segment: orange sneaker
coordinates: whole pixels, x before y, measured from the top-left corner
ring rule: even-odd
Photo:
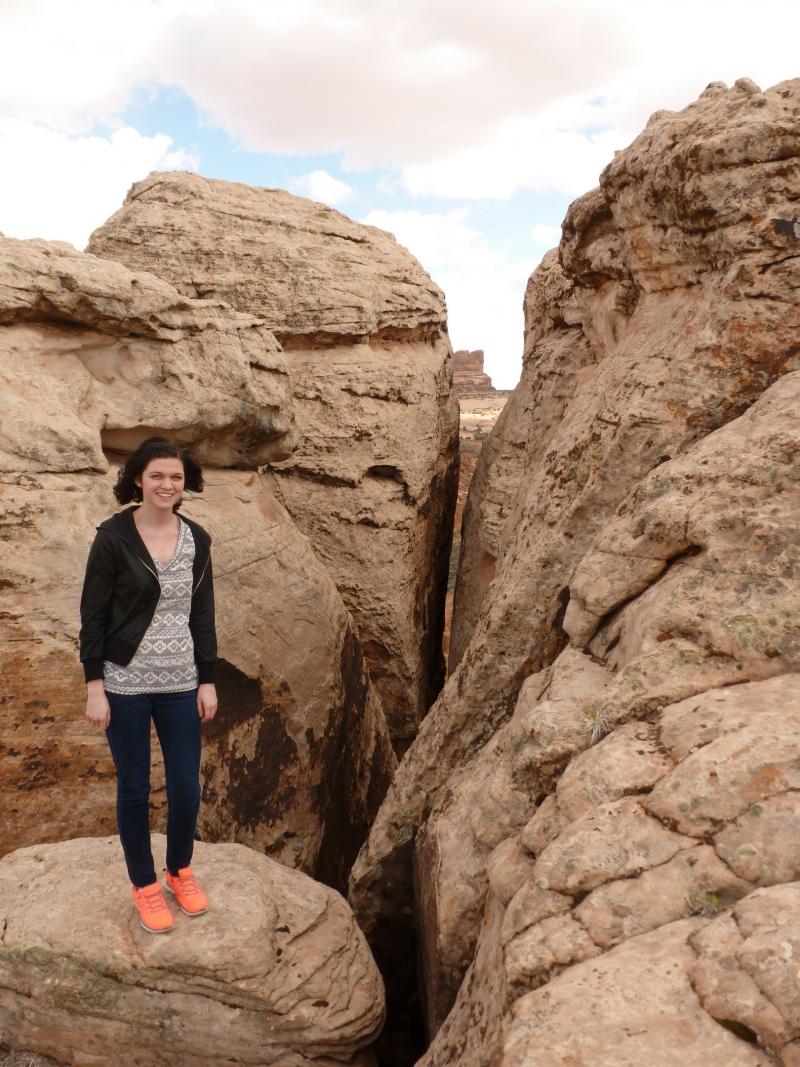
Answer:
[[[166,889],[174,895],[182,911],[187,915],[194,916],[206,913],[208,906],[208,900],[206,896],[198,887],[190,866],[179,869],[178,876],[173,876],[168,870],[166,874]]]
[[[144,929],[153,933],[162,933],[169,932],[174,924],[174,919],[167,905],[162,893],[162,887],[158,881],[142,888],[133,886],[133,894],[134,904],[138,911],[141,923]]]

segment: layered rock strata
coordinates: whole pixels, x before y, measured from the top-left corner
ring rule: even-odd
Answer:
[[[472,958],[495,850],[499,867],[526,868],[526,857],[510,846],[512,824],[535,817],[575,748],[626,720],[654,717],[666,705],[708,690],[797,671],[799,667],[795,530],[800,509],[797,481],[799,328],[796,204],[800,193],[800,82],[786,82],[764,93],[745,79],[729,90],[717,83],[680,114],[655,114],[643,134],[601,174],[600,187],[570,206],[559,251],[548,255],[527,286],[524,374],[482,452],[467,506],[451,644],[451,676],[402,763],[351,877],[351,900],[376,950],[401,968],[396,945],[408,943],[416,912],[409,869],[414,865],[430,1034],[441,1024]],[[542,700],[544,724],[534,732],[541,765],[524,768],[502,724]],[[588,690],[605,688],[606,697],[582,708],[583,683],[552,666],[569,639],[586,662]],[[453,1058],[464,1027],[458,1022],[435,1062],[496,1062]],[[588,945],[581,928],[563,934]],[[483,1002],[500,1003],[484,984]]]
[[[122,452],[157,431],[190,444],[205,464],[205,493],[187,495],[182,509],[212,533],[219,646],[219,716],[204,727],[202,832],[207,838],[239,840],[341,887],[396,764],[378,699],[369,681],[355,629],[331,578],[256,469],[266,457],[289,453],[296,439],[288,381],[279,346],[261,322],[214,302],[189,301],[156,277],[43,242],[2,241],[0,245],[0,457],[1,612],[0,628],[0,854],[33,842],[114,831],[114,769],[104,736],[84,720],[85,690],[78,661],[79,599],[86,558],[97,524],[117,507],[112,491]],[[164,828],[166,801],[158,746],[154,743],[153,801],[157,826]]]
[[[346,902],[332,890],[239,844],[196,845],[195,866],[211,901],[206,915],[189,919],[175,907],[175,927],[158,938],[142,929],[132,903],[118,838],[85,838],[19,849],[0,861],[0,1035],[9,1047],[81,1067],[113,1062],[159,1067],[165,1062],[215,1066],[223,1062],[282,1067],[375,1066],[370,1047],[381,1026],[384,1000],[381,979]],[[162,861],[166,842],[160,834],[154,843]]]
[[[404,749],[441,686],[444,673],[441,640],[450,543],[457,484],[458,406],[452,390],[452,368],[442,295],[416,261],[385,232],[353,222],[336,211],[284,192],[204,179],[194,174],[155,174],[134,186],[120,211],[92,236],[90,251],[136,268],[152,270],[190,296],[216,297],[265,320],[284,346],[301,440],[290,459],[269,464],[274,490],[332,575],[355,620],[367,663],[398,747]]]
[[[297,445],[288,372],[276,338],[256,316],[237,313],[219,300],[191,301],[157,277],[80,253],[65,243],[0,239],[0,374],[0,470],[18,472],[107,471],[108,465],[103,450],[131,451],[148,430],[164,433],[192,446],[199,460],[221,466],[248,467],[289,456]]]
[[[456,350],[453,355],[453,381],[456,392],[461,395],[477,395],[490,394],[495,391],[490,377],[484,370],[484,351],[480,350]]]

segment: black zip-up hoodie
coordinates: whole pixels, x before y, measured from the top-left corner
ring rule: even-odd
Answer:
[[[79,641],[86,682],[104,677],[103,662],[106,659],[126,667],[133,657],[153,618],[161,595],[161,587],[154,562],[132,518],[139,505],[117,513],[100,523],[88,556],[80,605],[81,625]],[[196,522],[181,515],[193,534],[195,546],[189,627],[192,635],[199,683],[213,682],[217,649],[210,535]]]

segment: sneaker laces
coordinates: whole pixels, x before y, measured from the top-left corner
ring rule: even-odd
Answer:
[[[182,889],[188,894],[198,894],[200,891],[193,874],[191,873],[184,875],[180,874],[177,876]]]
[[[163,909],[168,910],[159,886],[159,888],[148,892],[140,892],[139,898],[143,899],[148,910],[155,912]]]

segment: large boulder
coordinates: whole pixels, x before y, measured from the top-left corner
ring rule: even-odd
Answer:
[[[117,507],[111,491],[123,452],[156,429],[188,443],[205,462],[206,489],[202,495],[186,494],[184,509],[212,533],[220,660],[218,717],[204,727],[202,832],[206,838],[241,841],[341,887],[396,763],[378,698],[369,681],[355,628],[330,576],[256,469],[265,457],[290,451],[295,437],[288,380],[277,343],[261,323],[219,304],[188,300],[151,275],[43,242],[1,242],[0,252],[0,361],[3,450],[0,477],[0,528],[4,545],[0,576],[4,608],[0,621],[0,855],[23,844],[114,830],[114,769],[104,736],[83,718],[85,691],[77,655],[80,591],[86,557],[97,524]],[[166,802],[159,748],[154,744],[153,800],[158,827],[165,827]]]
[[[122,208],[92,236],[88,250],[134,268],[151,270],[189,296],[215,297],[264,320],[282,343],[289,369],[300,443],[289,459],[269,463],[275,492],[330,571],[356,623],[364,653],[398,748],[404,749],[441,686],[444,674],[441,640],[453,514],[457,488],[458,404],[452,389],[451,355],[443,296],[415,260],[389,233],[354,222],[330,208],[279,190],[254,188],[183,173],[154,174],[133,186]]]
[[[400,766],[353,872],[350,897],[378,956],[392,973],[411,981],[414,961],[402,955],[415,921],[413,870],[424,913],[422,959],[434,987],[427,1017],[435,1030],[472,955],[486,885],[491,819],[482,817],[470,775],[490,775],[482,763],[511,748],[495,738],[538,673],[549,669],[570,639],[609,674],[607,698],[586,709],[598,733],[693,693],[798,669],[796,533],[800,507],[796,469],[800,313],[796,297],[800,276],[795,215],[800,186],[800,81],[783,83],[763,94],[745,79],[729,90],[715,84],[680,114],[661,113],[602,173],[599,186],[569,208],[558,253],[548,254],[527,287],[524,374],[482,451],[463,522],[463,558],[454,608],[451,675]],[[509,783],[502,765],[495,788],[483,787],[486,804],[509,803],[509,818],[523,819],[547,795],[570,753],[562,747],[552,755],[546,776]],[[461,850],[449,872],[440,863]]]
[[[239,844],[196,845],[193,866],[209,896],[209,911],[201,917],[187,918],[175,907],[175,928],[157,937],[142,929],[134,909],[120,845],[117,838],[83,838],[19,849],[0,860],[0,1044],[78,1067],[115,1063],[160,1067],[166,1062],[214,1067],[223,1062],[268,1067],[337,1067],[341,1064],[374,1067],[371,1048],[383,1018],[383,983],[347,904],[336,892]],[[157,834],[153,844],[159,860],[164,861],[165,837]]]
[[[485,1067],[534,1061],[554,1065],[570,1061],[606,1065],[647,1062],[672,1067],[683,1063],[793,1065],[800,1045],[800,942],[794,933],[800,914],[800,861],[796,847],[800,813],[800,673],[708,690],[667,706],[646,721],[630,720],[590,747],[595,700],[579,699],[569,714],[555,720],[547,697],[515,713],[510,723],[510,772],[517,782],[548,781],[555,749],[575,753],[538,810],[487,857],[488,893],[476,950],[454,1004],[420,1065],[426,1067]],[[586,655],[585,670],[591,674],[596,664]]]

